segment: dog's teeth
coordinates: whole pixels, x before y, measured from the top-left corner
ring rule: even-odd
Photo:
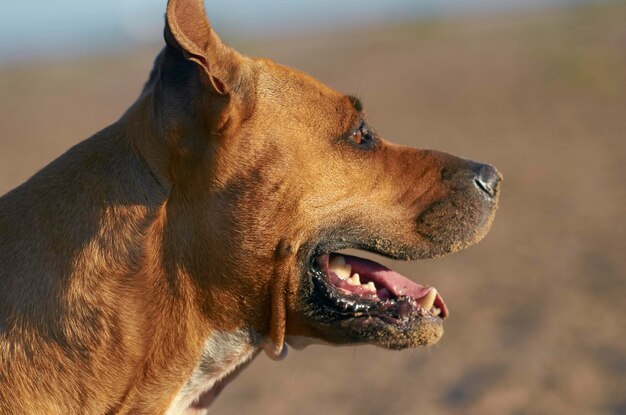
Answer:
[[[431,310],[432,315],[437,316],[441,313],[441,309],[436,307],[433,307]]]
[[[361,285],[359,273],[356,273],[351,276],[351,277],[347,279],[347,283],[350,285],[354,286],[358,286]]]
[[[329,263],[329,267],[332,268],[342,267],[346,265],[346,262],[344,257],[339,255],[337,256],[335,256]]]
[[[374,293],[376,292],[376,288],[374,283],[370,281],[365,285],[369,291],[373,292]]]
[[[433,307],[437,295],[437,291],[435,288],[431,288],[427,295],[417,301],[418,303],[421,307],[422,308],[427,310]]]
[[[345,280],[349,278],[350,278],[351,272],[351,265],[347,264],[341,268],[338,268],[334,269],[335,272],[340,279]]]
[[[352,269],[350,264],[346,264],[345,258],[341,256],[335,256],[329,263],[329,269],[335,273],[340,279],[345,280],[350,278],[351,273]]]

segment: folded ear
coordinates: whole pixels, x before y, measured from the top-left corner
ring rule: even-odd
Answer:
[[[211,27],[207,18],[202,0],[169,0],[166,17],[165,40],[169,46],[181,51],[187,60],[192,61],[199,65],[207,77],[210,87],[218,94],[226,96],[238,73],[241,62],[241,56],[231,48],[223,44]]]

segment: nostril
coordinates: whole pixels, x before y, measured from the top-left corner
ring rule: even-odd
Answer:
[[[475,178],[475,182],[477,186],[491,197],[493,197],[496,195],[498,186],[501,179],[499,174],[496,169],[491,166],[487,165],[481,165],[477,170]]]

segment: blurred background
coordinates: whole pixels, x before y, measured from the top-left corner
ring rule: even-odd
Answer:
[[[445,259],[391,265],[418,281],[436,286],[452,309],[440,344],[426,349],[392,352],[369,347],[311,347],[275,364],[262,354],[223,394],[210,412],[224,414],[577,414],[626,414],[626,172],[626,1],[471,0],[324,0],[295,2],[207,1],[208,15],[222,37],[245,54],[265,56],[307,72],[340,91],[361,96],[372,123],[384,137],[403,144],[438,149],[496,165],[504,175],[500,210],[491,232],[480,245]],[[137,96],[161,47],[165,0],[39,1],[2,3],[0,17],[0,195],[19,184],[71,146],[116,120]]]

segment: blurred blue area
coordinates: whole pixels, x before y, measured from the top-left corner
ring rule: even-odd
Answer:
[[[40,57],[63,56],[104,51],[138,43],[160,41],[166,0],[110,0],[104,1],[82,0],[27,0],[15,1],[3,0],[0,4],[0,62]],[[251,37],[270,34],[358,27],[367,24],[471,12],[505,10],[559,4],[576,4],[585,0],[350,0],[287,1],[283,0],[205,0],[207,11],[212,23],[221,34]]]

